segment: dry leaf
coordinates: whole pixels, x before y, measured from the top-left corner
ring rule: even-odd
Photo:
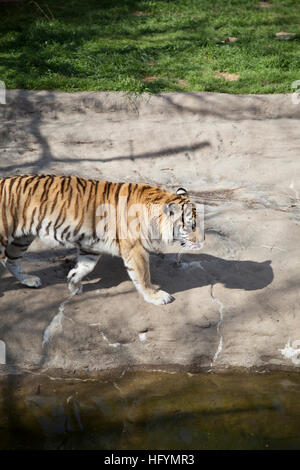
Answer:
[[[154,66],[158,64],[159,63],[154,61],[151,61],[147,62],[147,65],[150,66]]]
[[[134,16],[137,16],[138,17],[147,15],[147,12],[141,11],[136,11],[132,12],[133,17]]]
[[[223,41],[220,42],[225,43],[230,43],[235,42],[239,40],[239,38],[233,37],[228,37]]]
[[[214,75],[217,78],[222,78],[228,81],[235,81],[239,79],[239,74],[230,73],[224,72],[219,72]]]
[[[189,84],[186,80],[182,79],[179,79],[178,82],[178,84],[185,86],[189,86]]]
[[[294,37],[295,35],[295,33],[283,32],[280,32],[276,33],[276,38],[280,39],[281,40],[288,40]]]
[[[266,1],[261,1],[258,6],[258,8],[259,8],[263,9],[272,7],[272,4]]]
[[[153,82],[157,80],[159,78],[155,76],[148,76],[150,77],[145,77],[141,79],[143,82]]]

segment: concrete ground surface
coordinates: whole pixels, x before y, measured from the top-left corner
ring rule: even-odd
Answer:
[[[22,286],[2,268],[0,286],[0,339],[6,347],[6,364],[0,367],[2,372],[47,369],[93,373],[114,368],[145,367],[157,370],[221,370],[232,368],[266,370],[277,368],[298,369],[300,365],[300,258],[299,254],[300,224],[299,196],[300,188],[300,104],[293,104],[291,95],[248,96],[206,93],[163,94],[158,96],[133,96],[120,93],[89,92],[72,94],[58,92],[7,90],[6,105],[0,105],[0,176],[28,173],[76,174],[81,176],[113,181],[145,182],[173,189],[183,186],[190,192],[192,199],[205,201],[205,221],[206,239],[203,249],[197,253],[153,255],[151,261],[152,281],[175,296],[175,302],[159,307],[145,303],[129,279],[120,259],[103,255],[95,271],[85,280],[83,295],[71,297],[64,279],[74,261],[75,251],[50,248],[39,241],[34,242],[24,260],[26,270],[41,277],[44,287],[34,290]]]

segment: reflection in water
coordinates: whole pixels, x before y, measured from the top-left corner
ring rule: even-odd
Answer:
[[[9,376],[1,379],[0,426],[0,449],[150,449],[300,449],[300,375],[295,373],[240,374],[236,373],[218,374],[196,374],[149,372],[144,371],[99,377],[82,380],[76,377],[51,379],[44,375]]]

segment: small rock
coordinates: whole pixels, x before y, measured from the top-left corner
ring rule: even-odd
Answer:
[[[141,342],[145,342],[146,340],[146,333],[139,333],[139,335],[138,335]]]
[[[279,32],[277,33],[276,34],[276,38],[282,40],[287,40],[291,39],[295,37],[295,33],[283,32]]]

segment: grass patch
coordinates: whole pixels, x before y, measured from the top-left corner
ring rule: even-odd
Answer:
[[[294,0],[273,0],[268,3],[255,0],[134,0],[70,0],[66,2],[52,0],[32,2],[26,0],[19,6],[6,8],[0,6],[0,79],[10,88],[46,89],[71,91],[94,90],[119,90],[137,93],[146,92],[154,93],[170,91],[206,91],[240,93],[273,93],[292,92],[291,83],[300,78],[300,3]],[[296,33],[291,40],[278,40],[275,34],[281,31]],[[225,78],[236,75],[239,79],[229,80]],[[267,7],[261,8],[259,3],[267,3]],[[231,41],[226,38],[238,38]]]

